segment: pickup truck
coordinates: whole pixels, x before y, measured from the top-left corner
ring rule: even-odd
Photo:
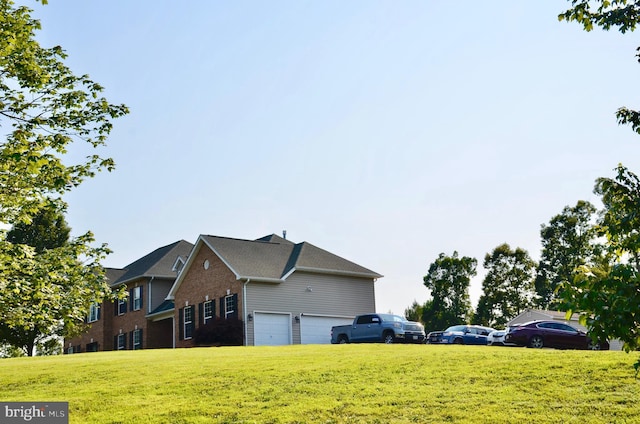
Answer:
[[[382,342],[387,344],[396,342],[413,343],[425,343],[425,333],[422,324],[415,322],[408,321],[404,318],[400,316],[389,314],[366,314],[356,316],[352,324],[332,327],[331,332],[331,343],[335,344],[352,343]]]

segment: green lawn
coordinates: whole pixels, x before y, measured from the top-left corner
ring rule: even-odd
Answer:
[[[621,352],[564,351],[492,347],[375,344],[267,347],[234,347],[90,353],[66,356],[6,359],[0,360],[0,401],[69,401],[70,423],[330,423],[361,422],[398,423],[404,422],[533,423],[640,423],[640,380],[636,380],[632,365],[637,357]]]

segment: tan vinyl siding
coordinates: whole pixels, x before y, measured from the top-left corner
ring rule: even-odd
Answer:
[[[157,308],[166,298],[175,280],[161,279],[154,278],[147,286],[147,288],[151,301],[147,309],[147,313],[151,312]]]
[[[374,283],[372,279],[316,274],[312,273],[296,272],[285,281],[277,284],[260,283],[250,282],[246,287],[247,313],[253,313],[257,311],[291,313],[293,317],[303,314],[313,314],[331,316],[354,316],[360,314],[375,312],[375,298]],[[294,321],[292,325],[292,332],[293,344],[301,343],[300,330],[300,324]],[[248,321],[247,326],[247,345],[254,345],[253,322]]]

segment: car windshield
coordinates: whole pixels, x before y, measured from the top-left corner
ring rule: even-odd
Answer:
[[[457,326],[452,326],[446,329],[445,331],[448,332],[464,332],[467,327],[468,326],[462,325],[455,325]]]
[[[407,321],[402,317],[397,315],[387,314],[378,314],[382,320],[382,321],[389,322],[402,322]]]

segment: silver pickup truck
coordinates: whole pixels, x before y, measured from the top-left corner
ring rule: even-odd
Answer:
[[[401,316],[389,314],[366,314],[356,316],[352,324],[332,327],[331,332],[331,343],[335,344],[350,343],[367,343],[374,342],[393,343],[397,342],[406,343],[425,343],[425,333],[422,324],[415,322],[408,321]]]

